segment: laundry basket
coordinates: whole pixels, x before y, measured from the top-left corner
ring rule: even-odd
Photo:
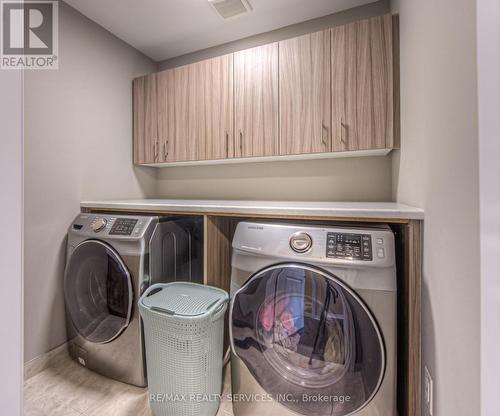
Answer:
[[[228,301],[228,294],[223,290],[198,284],[183,282],[157,284],[150,287],[142,296],[139,301],[140,312],[144,323],[144,330],[150,403],[154,416],[214,416],[218,410],[222,385],[224,317]]]

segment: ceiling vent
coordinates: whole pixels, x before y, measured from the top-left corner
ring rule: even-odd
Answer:
[[[239,15],[244,14],[252,10],[251,6],[247,0],[208,0],[209,2],[214,8],[219,15],[224,19],[228,19]]]

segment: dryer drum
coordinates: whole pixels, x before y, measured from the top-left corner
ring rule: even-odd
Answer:
[[[230,314],[232,350],[242,360],[262,388],[283,405],[299,414],[344,416],[359,410],[368,404],[377,392],[383,379],[385,367],[385,351],[381,333],[375,320],[368,308],[356,293],[333,275],[321,269],[304,264],[288,263],[269,267],[254,274],[234,296]]]
[[[87,340],[94,343],[107,343],[118,337],[129,324],[133,301],[132,284],[130,274],[120,257],[111,247],[104,243],[96,240],[87,240],[77,246],[73,253],[66,269],[64,281],[64,293],[69,316],[78,333]]]

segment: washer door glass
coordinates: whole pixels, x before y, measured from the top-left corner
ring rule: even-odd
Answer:
[[[104,343],[112,341],[129,325],[133,300],[131,277],[125,265],[117,253],[109,246],[99,241],[89,240],[78,245],[72,254],[66,268],[64,280],[64,288],[66,307],[75,328],[82,337],[94,343]]]
[[[236,293],[232,302],[230,321],[231,325],[231,340],[233,351],[245,364],[262,388],[283,405],[300,414],[344,416],[361,409],[372,399],[381,384],[385,368],[385,351],[381,334],[376,322],[363,302],[351,289],[334,276],[320,269],[300,264],[282,264],[259,271]]]

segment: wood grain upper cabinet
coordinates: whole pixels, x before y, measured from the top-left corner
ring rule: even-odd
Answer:
[[[332,123],[333,135],[332,142],[334,151],[390,148],[394,147],[394,107],[393,103],[394,81],[393,58],[393,27],[391,14],[368,19],[337,27],[332,29]]]
[[[156,74],[151,74],[133,80],[133,111],[134,115],[133,122],[134,143],[133,150],[134,164],[154,163],[159,161],[159,146],[157,116],[157,93]]]
[[[160,147],[160,160],[165,162],[174,160],[175,116],[175,91],[174,70],[165,70],[157,74],[157,92],[158,128],[158,132]]]
[[[306,153],[329,152],[331,148],[331,76],[330,72],[331,38],[331,31],[327,30],[302,36],[279,42],[279,82],[280,140],[281,154],[285,155]]]
[[[193,64],[163,71],[158,74],[158,86],[159,134],[161,139],[164,161],[170,162],[175,161],[193,161],[198,160],[198,151],[199,147],[196,126],[196,74]]]
[[[163,71],[158,74],[158,125],[160,140],[160,161],[173,162],[218,159],[227,158],[229,154],[229,147],[233,139],[233,66],[232,55],[226,55]]]
[[[278,119],[278,43],[270,44],[234,53],[234,98],[235,130],[232,156],[237,157],[274,156],[279,154]]]
[[[230,154],[230,146],[233,141],[234,122],[233,115],[233,54],[206,60],[189,65],[194,70],[195,82],[189,87],[194,87],[193,93],[195,97],[194,110],[194,115],[198,148],[198,160],[210,160],[227,158]]]

